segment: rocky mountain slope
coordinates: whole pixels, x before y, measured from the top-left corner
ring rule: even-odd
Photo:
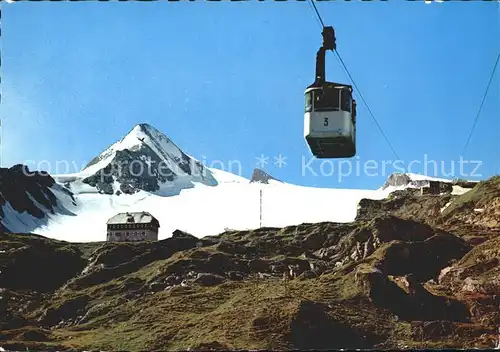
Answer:
[[[476,244],[490,238],[500,234],[500,177],[496,176],[485,182],[478,183],[471,189],[461,195],[453,195],[451,191],[445,192],[438,195],[430,194],[421,195],[419,189],[411,188],[395,191],[386,199],[379,201],[365,199],[360,202],[361,209],[358,213],[357,219],[368,219],[381,214],[391,214],[405,218],[414,219],[428,224],[432,226],[445,228],[459,234],[464,238]]]
[[[40,236],[3,234],[0,239],[0,346],[7,349],[151,350],[266,349],[413,348],[491,348],[497,345],[497,329],[500,324],[499,239],[500,179],[496,177],[479,184],[463,195],[421,195],[414,189],[394,192],[387,200],[361,200],[356,221],[342,224],[329,222],[247,231],[230,231],[200,239],[177,230],[171,238],[152,243],[71,243],[52,240]]]
[[[192,188],[196,182],[212,186],[218,185],[210,170],[203,166],[201,162],[187,155],[165,135],[153,127],[147,124],[138,124],[126,136],[96,157],[81,171],[80,175],[86,175],[81,182],[96,188],[100,193],[109,194],[132,194],[139,191],[154,192],[170,195],[178,194],[182,189]],[[71,189],[71,182],[67,183]]]
[[[63,187],[57,184],[53,178],[46,173],[35,171],[30,171],[27,166],[21,165],[16,165],[10,168],[0,168],[0,233],[3,231],[10,231],[14,232],[23,231],[30,231],[47,223],[50,217],[58,214],[73,215],[69,209],[72,205],[76,205],[73,194]]]

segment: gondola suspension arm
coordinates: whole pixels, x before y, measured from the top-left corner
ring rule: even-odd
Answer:
[[[327,27],[323,27],[322,36],[323,34],[323,44],[319,49],[317,53],[316,62],[316,74],[315,85],[320,86],[324,84],[326,80],[325,65],[325,58],[327,50],[336,50],[336,42],[335,33],[333,27],[329,26]]]

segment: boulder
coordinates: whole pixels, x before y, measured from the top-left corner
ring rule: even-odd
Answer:
[[[208,273],[200,273],[196,279],[194,281],[195,284],[198,284],[204,286],[213,286],[218,285],[224,282],[224,277],[221,276]]]

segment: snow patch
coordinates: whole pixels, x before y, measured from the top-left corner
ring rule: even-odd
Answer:
[[[388,191],[313,188],[281,183],[260,184],[245,182],[234,182],[238,176],[232,180],[214,187],[199,185],[190,189],[184,189],[179,195],[172,197],[165,197],[141,191],[132,195],[79,194],[75,196],[78,206],[74,211],[77,216],[59,216],[49,219],[48,224],[34,231],[38,234],[57,239],[76,242],[104,241],[106,237],[106,221],[120,212],[136,212],[147,211],[160,221],[159,239],[169,238],[174,230],[181,229],[198,237],[222,233],[227,229],[241,230],[258,228],[260,224],[260,193],[262,189],[262,227],[280,227],[305,223],[330,221],[343,223],[355,221],[359,201],[363,198],[382,199],[388,196]],[[233,176],[227,175],[229,180]]]
[[[55,183],[54,185],[48,189],[55,195],[57,200],[55,205],[52,206],[53,211],[38,202],[30,193],[26,192],[27,196],[34,205],[45,214],[42,218],[37,218],[26,211],[22,212],[19,212],[13,208],[9,202],[5,203],[2,207],[4,215],[3,219],[0,219],[2,223],[6,228],[15,233],[20,233],[31,232],[38,228],[42,228],[48,224],[51,218],[53,218],[57,220],[65,216],[74,216],[73,210],[77,209],[77,206],[69,194],[65,192],[61,186]]]
[[[248,183],[250,180],[241,176],[236,175],[229,172],[213,168],[208,168],[208,169],[212,174],[219,184],[228,183]]]
[[[436,177],[418,174],[410,173],[406,173],[407,177],[408,175],[412,181],[433,181],[450,183],[454,181],[451,179],[438,178]]]
[[[2,220],[2,224],[11,231],[15,233],[20,233],[24,232],[28,229],[35,229],[41,226],[47,220],[43,218],[41,219],[32,216],[32,215],[25,211],[21,213],[21,212],[16,211],[8,202],[3,205],[2,209],[4,216]]]
[[[441,208],[440,212],[443,213],[444,210],[448,208],[451,204],[451,202],[448,202],[445,206]]]
[[[470,191],[472,189],[470,188],[466,188],[456,185],[454,185],[451,194],[454,195],[462,195]]]

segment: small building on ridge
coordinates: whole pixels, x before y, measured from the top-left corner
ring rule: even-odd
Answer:
[[[151,241],[158,241],[158,234],[160,225],[158,220],[148,212],[128,212],[126,213],[119,213],[108,220],[107,225],[107,241],[112,242],[128,242]]]

